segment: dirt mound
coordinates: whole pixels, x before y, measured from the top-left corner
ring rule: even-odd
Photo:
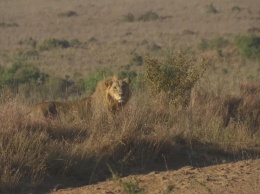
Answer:
[[[52,193],[59,194],[100,194],[138,193],[161,194],[171,193],[194,194],[201,193],[234,193],[257,194],[260,190],[260,159],[253,160],[248,160],[231,163],[223,164],[201,168],[196,168],[188,166],[174,171],[159,172],[154,172],[144,175],[134,175],[118,179],[110,180],[103,182],[78,188],[74,188],[59,190]]]

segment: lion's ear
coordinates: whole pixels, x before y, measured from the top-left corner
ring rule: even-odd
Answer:
[[[109,79],[105,80],[105,83],[106,87],[110,87],[111,86],[113,82],[113,78],[107,78]]]
[[[127,79],[126,77],[123,81],[127,83],[128,84],[132,83],[131,82],[131,79],[127,77]]]

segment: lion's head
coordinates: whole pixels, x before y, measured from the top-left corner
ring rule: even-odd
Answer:
[[[107,79],[105,82],[105,84],[107,88],[107,97],[112,98],[119,103],[125,104],[129,99],[130,95],[130,92],[129,85],[131,82],[132,81],[128,78],[126,78],[122,80],[120,80],[116,77],[114,77]]]
[[[108,108],[108,110],[113,112],[117,110],[118,108],[123,106],[127,103],[130,98],[131,94],[129,85],[132,81],[128,78],[122,79],[124,80],[118,79],[115,75],[114,77],[110,77],[103,80],[98,83],[96,90],[92,96],[91,95],[92,101],[92,105],[97,109],[104,107]]]

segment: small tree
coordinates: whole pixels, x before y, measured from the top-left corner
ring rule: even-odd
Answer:
[[[146,84],[148,88],[154,94],[165,94],[169,99],[171,104],[178,105],[188,105],[190,98],[191,89],[195,84],[202,76],[206,68],[207,64],[204,59],[200,60],[193,57],[189,57],[188,55],[183,52],[173,53],[168,56],[165,61],[159,61],[158,59],[148,58],[146,61],[146,66],[144,78]]]

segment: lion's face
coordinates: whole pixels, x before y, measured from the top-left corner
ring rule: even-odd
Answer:
[[[108,93],[113,99],[119,103],[126,103],[128,100],[130,96],[130,94],[129,85],[131,81],[129,78],[125,78],[124,80],[119,80],[118,78],[114,77],[114,78],[106,82],[106,86],[107,86]]]

